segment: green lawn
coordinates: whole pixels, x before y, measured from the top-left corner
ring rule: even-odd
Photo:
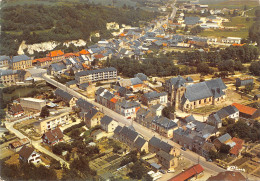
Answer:
[[[209,4],[209,7],[212,8],[222,8],[239,9],[243,9],[246,4],[247,8],[251,8],[257,6],[258,4],[257,0],[228,0],[226,1],[214,4]]]
[[[218,37],[236,37],[247,38],[248,36],[248,29],[246,28],[242,28],[244,29],[236,30],[212,30],[214,31],[210,30],[206,30],[200,33],[199,35],[209,37],[207,36],[211,37],[209,36]]]
[[[230,22],[223,23],[224,26],[235,26],[239,28],[248,27],[250,27],[254,22],[252,18],[250,18],[248,22],[246,19],[248,18],[244,17],[236,16],[238,17],[235,17],[231,18]]]

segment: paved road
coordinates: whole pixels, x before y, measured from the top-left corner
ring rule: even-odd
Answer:
[[[123,116],[91,100],[80,94],[60,83],[50,78],[48,75],[44,74],[42,77],[48,82],[53,85],[60,88],[78,98],[81,98],[86,100],[94,105],[99,108],[100,111],[104,112],[104,113],[120,123],[120,125],[127,125],[125,126],[133,125],[133,126],[139,134],[143,135],[146,139],[149,139],[154,136],[158,137],[179,149],[181,148],[181,146],[169,139],[163,137],[157,133],[131,120],[127,119]],[[220,172],[225,170],[221,168],[212,163],[206,161],[205,158],[199,156],[199,155],[195,153],[188,150],[186,151],[182,151],[183,156],[188,159],[195,163],[198,163],[199,157],[200,157],[200,164],[207,170],[213,174],[219,173]]]
[[[64,163],[69,169],[69,163],[65,161],[61,158],[49,151],[40,145],[41,141],[42,140],[34,141],[30,140],[27,136],[24,135],[13,127],[15,123],[18,123],[22,121],[26,120],[26,118],[23,118],[16,121],[12,122],[7,122],[5,123],[6,127],[10,132],[14,133],[17,137],[21,139],[25,138],[29,139],[31,143],[35,148],[41,152],[42,152],[50,156],[58,161],[63,165]],[[37,116],[40,114],[38,113],[33,116]]]

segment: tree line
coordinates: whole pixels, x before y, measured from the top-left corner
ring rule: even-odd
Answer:
[[[1,9],[1,23],[2,27],[1,40],[1,54],[14,55],[18,48],[18,46],[21,42],[23,40],[30,44],[34,43],[38,43],[46,41],[56,41],[61,42],[78,39],[88,40],[91,34],[92,33],[97,31],[101,33],[102,38],[107,38],[111,36],[111,32],[106,29],[106,22],[116,22],[120,25],[125,24],[133,26],[138,26],[140,21],[149,21],[155,18],[160,13],[156,12],[150,12],[137,8],[128,9],[111,7],[106,7],[98,5],[80,4],[76,4],[68,6],[68,5],[57,6],[39,5],[34,4],[30,5],[26,5],[6,6]]]

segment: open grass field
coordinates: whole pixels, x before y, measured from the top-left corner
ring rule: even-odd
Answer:
[[[200,33],[199,35],[207,37],[236,37],[247,38],[248,36],[248,29],[243,29],[239,30],[212,30],[214,31],[210,30],[206,30]]]
[[[255,12],[256,10],[260,10],[260,6],[256,6],[258,7],[255,7],[245,12],[246,15],[250,17],[255,17]]]
[[[226,1],[213,4],[209,4],[209,7],[212,8],[224,8],[239,9],[243,9],[246,4],[247,8],[251,8],[256,6],[258,5],[258,1],[256,0],[226,0]]]

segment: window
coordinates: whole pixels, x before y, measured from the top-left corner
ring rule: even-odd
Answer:
[[[199,100],[199,104],[201,104],[201,100]]]
[[[204,99],[204,103],[206,103],[206,99]]]

